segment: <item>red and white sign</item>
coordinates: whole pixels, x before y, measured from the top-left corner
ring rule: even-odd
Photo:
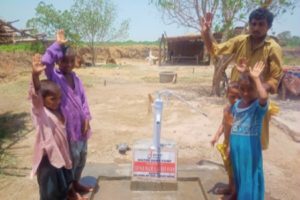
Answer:
[[[177,176],[177,157],[176,150],[174,149],[162,150],[159,152],[149,149],[134,149],[133,154],[132,173],[132,177],[135,178],[155,179],[170,180],[176,180]]]

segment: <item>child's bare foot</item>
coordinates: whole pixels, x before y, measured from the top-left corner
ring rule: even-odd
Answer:
[[[92,192],[93,191],[93,187],[90,186],[86,186],[82,185],[77,181],[76,180],[73,184],[74,188],[77,192],[84,193]]]
[[[75,192],[73,189],[69,191],[67,198],[67,200],[88,200],[88,198],[81,196],[79,193]]]
[[[218,199],[221,200],[236,200],[236,195],[232,194],[228,195],[225,195]]]

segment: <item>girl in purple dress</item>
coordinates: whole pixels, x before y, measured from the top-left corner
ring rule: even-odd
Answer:
[[[89,192],[93,190],[93,187],[84,186],[79,183],[80,177],[86,162],[87,154],[87,141],[91,134],[89,122],[91,119],[89,108],[83,85],[80,79],[73,71],[75,66],[76,52],[71,48],[66,46],[67,41],[65,38],[64,30],[58,30],[56,36],[56,40],[46,51],[42,58],[42,62],[46,67],[45,72],[48,79],[53,81],[59,85],[62,91],[62,99],[60,107],[66,119],[66,126],[73,165],[73,176],[74,180],[73,185],[75,190],[79,192]],[[59,64],[57,69],[54,64]]]

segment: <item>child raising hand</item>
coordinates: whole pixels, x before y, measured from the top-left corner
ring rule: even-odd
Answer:
[[[83,85],[80,79],[73,70],[75,65],[76,52],[70,47],[66,45],[67,41],[65,37],[64,30],[58,30],[56,36],[56,41],[49,47],[47,49],[42,59],[42,63],[46,65],[45,73],[48,79],[53,81],[59,85],[62,91],[62,100],[60,108],[62,111],[66,119],[66,128],[70,147],[70,151],[73,164],[73,176],[74,180],[73,184],[74,188],[77,192],[87,192],[92,191],[93,188],[79,184],[79,181],[86,162],[87,154],[87,142],[91,134],[89,122],[91,119],[89,108]],[[56,62],[58,64],[58,68],[54,67]]]
[[[35,55],[32,60],[32,82],[29,93],[32,104],[32,117],[36,132],[36,140],[34,146],[33,164],[31,176],[37,175],[37,179],[39,187],[40,199],[44,200],[57,199],[67,199],[68,191],[72,181],[72,164],[67,137],[67,134],[65,130],[65,119],[60,109],[61,95],[61,91],[58,85],[49,80],[44,80],[40,81],[39,78],[40,74],[44,71],[45,66],[41,65],[41,55]]]

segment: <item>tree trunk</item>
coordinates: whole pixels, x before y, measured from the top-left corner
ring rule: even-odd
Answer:
[[[218,75],[221,73],[218,73],[218,69],[221,67],[216,64],[218,63],[217,61],[214,65],[214,70],[212,83],[212,87],[210,95],[213,96],[220,96],[221,90],[220,92],[220,87],[221,77]],[[220,59],[219,57],[218,59]]]
[[[95,66],[96,62],[96,58],[95,45],[93,39],[91,42],[91,47],[92,61],[92,65]]]
[[[164,35],[162,33],[162,35],[159,46],[159,53],[158,60],[159,58],[158,62],[158,66],[161,66],[162,60],[162,52],[161,54],[162,48],[162,43],[164,39]]]
[[[233,55],[225,55],[227,56],[218,57],[218,58],[214,60],[214,71],[212,83],[212,87],[211,94],[209,95],[214,96],[214,95],[218,96],[221,96],[222,90],[223,90],[227,89],[224,87],[225,85],[222,88],[221,85],[222,80],[224,82],[223,84],[228,84],[226,83],[227,79],[225,77],[225,71],[227,68],[233,57]]]
[[[228,85],[226,76],[226,72],[225,72],[234,55],[225,55],[221,56],[217,56],[219,57],[213,59],[214,68],[214,72],[213,76],[212,85],[211,96],[221,96],[222,91],[222,89],[224,93],[226,89],[225,85],[227,84]],[[223,32],[222,41],[226,41],[229,38],[230,30],[226,29]],[[221,82],[223,86],[221,88]],[[223,84],[222,82],[223,80]]]

